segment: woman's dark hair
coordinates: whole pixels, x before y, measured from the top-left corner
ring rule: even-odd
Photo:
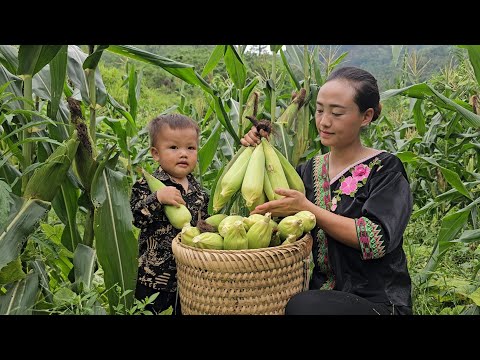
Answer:
[[[192,119],[184,115],[180,114],[164,114],[166,115],[161,115],[153,119],[149,122],[148,127],[150,142],[150,146],[153,147],[156,141],[157,135],[161,131],[163,127],[167,126],[173,129],[182,129],[191,128],[196,130],[198,137],[200,133],[199,125]]]
[[[330,74],[326,81],[343,79],[351,82],[356,92],[354,100],[361,112],[365,112],[369,108],[373,108],[374,110],[372,121],[376,120],[379,116],[381,112],[380,96],[376,78],[370,73],[362,69],[354,67],[344,67],[336,70]]]

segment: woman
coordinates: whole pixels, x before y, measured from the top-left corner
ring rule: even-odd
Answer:
[[[318,92],[315,120],[322,144],[330,148],[328,153],[318,155],[296,168],[305,183],[306,195],[294,190],[279,189],[275,191],[285,197],[257,206],[251,214],[271,212],[273,216],[288,216],[303,210],[310,210],[316,216],[317,224],[312,232],[314,236],[313,255],[315,264],[310,284],[310,289],[291,298],[286,307],[286,314],[412,314],[411,283],[405,254],[402,248],[404,232],[412,212],[412,197],[406,173],[402,163],[396,156],[387,152],[363,146],[360,140],[360,130],[379,117],[381,110],[380,97],[376,79],[369,72],[353,67],[344,67],[333,72]],[[253,126],[241,141],[244,146],[257,145],[261,138]],[[261,136],[268,136],[262,129]]]

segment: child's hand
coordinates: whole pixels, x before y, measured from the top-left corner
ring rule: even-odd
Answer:
[[[156,191],[157,198],[160,203],[164,205],[172,205],[176,207],[180,207],[180,205],[187,205],[182,197],[180,192],[176,187],[172,186],[167,186],[163,188]]]

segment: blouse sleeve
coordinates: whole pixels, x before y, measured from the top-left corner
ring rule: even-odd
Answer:
[[[163,216],[162,206],[156,196],[156,192],[151,192],[144,178],[142,178],[135,183],[132,189],[132,192],[130,200],[130,206],[132,211],[134,227],[142,228],[155,221],[160,220]]]
[[[208,210],[209,198],[209,194],[205,191],[203,191],[204,197],[204,202],[200,210],[201,212],[201,219],[205,220],[205,219],[209,217]]]
[[[362,216],[355,219],[358,240],[360,245],[362,259],[367,260],[380,258],[402,245],[404,231],[408,223],[412,211],[413,201],[410,188],[408,181],[401,172],[395,171],[391,171],[372,177],[370,187],[370,193],[362,208]]]

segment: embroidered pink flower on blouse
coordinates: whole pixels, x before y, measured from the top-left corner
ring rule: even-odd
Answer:
[[[337,207],[337,198],[335,197],[333,197],[331,204],[331,210],[333,213],[336,209]]]
[[[356,191],[357,187],[357,180],[352,177],[353,176],[348,176],[341,184],[340,189],[343,194],[350,195],[351,193]]]
[[[370,172],[370,167],[364,164],[360,164],[356,166],[352,172],[353,178],[357,181],[361,181],[369,176]]]

